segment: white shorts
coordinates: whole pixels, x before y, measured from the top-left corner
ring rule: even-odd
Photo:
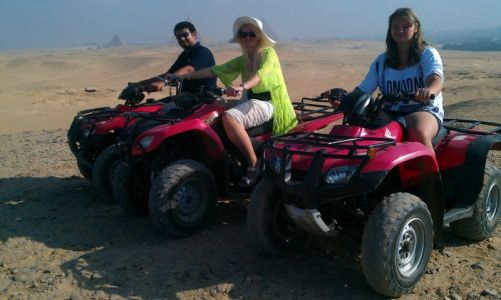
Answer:
[[[229,115],[235,119],[247,129],[253,127],[258,126],[272,119],[273,115],[273,106],[270,101],[264,101],[253,99],[251,99],[241,103],[234,107],[224,112]]]

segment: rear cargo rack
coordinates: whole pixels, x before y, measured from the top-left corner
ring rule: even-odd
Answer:
[[[501,124],[498,123],[482,121],[466,119],[454,119],[444,118],[444,122],[443,127],[450,131],[450,130],[459,132],[464,133],[482,135],[488,135],[496,133],[501,133]],[[480,130],[484,128],[486,130]],[[477,128],[476,130],[473,128]]]
[[[297,118],[301,121],[306,121],[313,120],[335,114],[340,112],[330,104],[330,101],[326,98],[322,97],[312,98],[305,98],[307,97],[301,99],[301,102],[296,102],[292,104],[296,112]]]

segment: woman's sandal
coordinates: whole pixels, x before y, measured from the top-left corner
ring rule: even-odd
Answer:
[[[249,187],[255,185],[256,182],[259,177],[260,173],[260,169],[258,165],[255,166],[257,167],[248,167],[246,173],[246,175],[242,177],[239,183],[240,188],[241,187]]]

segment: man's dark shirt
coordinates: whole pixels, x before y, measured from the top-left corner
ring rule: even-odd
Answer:
[[[169,73],[173,73],[184,66],[189,65],[193,67],[196,71],[208,67],[215,65],[215,61],[212,52],[207,48],[201,45],[198,41],[192,48],[186,49],[179,55],[177,59],[167,72]],[[198,93],[203,85],[206,88],[212,88],[216,87],[216,78],[201,79],[185,80],[183,83],[182,92]]]

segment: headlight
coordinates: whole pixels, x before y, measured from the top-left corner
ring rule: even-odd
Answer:
[[[325,176],[325,183],[330,184],[344,184],[348,183],[352,176],[356,171],[357,170],[357,166],[343,166],[341,167],[337,167],[330,170],[329,170]]]
[[[144,149],[148,148],[151,144],[152,142],[154,137],[152,136],[146,136],[141,139],[139,143],[142,147]]]

